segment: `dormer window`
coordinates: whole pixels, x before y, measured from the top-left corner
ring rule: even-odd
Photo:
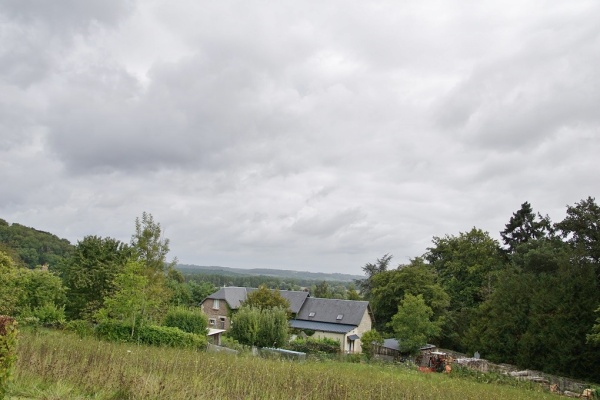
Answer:
[[[339,314],[339,316],[338,314],[336,320],[338,320],[338,321],[343,319],[343,314]]]
[[[309,317],[314,317],[315,316],[315,312],[310,312],[309,315]]]

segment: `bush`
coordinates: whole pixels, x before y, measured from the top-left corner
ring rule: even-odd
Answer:
[[[108,341],[125,342],[130,342],[158,346],[181,347],[185,348],[204,349],[207,344],[207,340],[205,336],[185,332],[176,327],[152,326],[143,326],[135,329],[133,335],[131,326],[123,323],[111,321],[107,321],[98,325],[95,330],[96,335],[100,338]]]
[[[39,322],[42,326],[49,327],[62,327],[65,323],[65,318],[64,307],[58,307],[52,303],[47,303],[40,306],[36,307],[32,309],[26,309],[20,314],[20,318],[26,319],[31,318],[37,318]]]
[[[290,350],[302,352],[310,354],[316,354],[320,353],[331,354],[336,354],[340,353],[340,341],[328,338],[316,339],[318,338],[309,338],[303,339],[299,338],[289,342],[286,348],[290,349]]]
[[[17,322],[11,317],[0,315],[0,399],[4,398],[10,382],[14,365],[16,361],[17,329]]]
[[[186,332],[201,335],[206,335],[207,331],[208,323],[206,315],[199,309],[193,309],[182,307],[179,307],[169,310],[165,318],[164,325],[167,327],[174,327]]]
[[[232,326],[229,333],[236,340],[245,345],[261,347],[279,347],[285,344],[288,336],[288,328],[287,311],[282,308],[262,309],[249,306],[241,306],[232,318]]]
[[[202,349],[206,347],[207,343],[206,337],[201,335],[185,332],[180,329],[175,327],[153,326],[145,326],[138,329],[137,332],[138,338],[140,343],[158,346],[183,347],[187,348]]]
[[[84,320],[73,320],[66,323],[65,328],[67,330],[75,333],[81,338],[92,336],[94,332],[94,328],[92,324],[88,321]]]

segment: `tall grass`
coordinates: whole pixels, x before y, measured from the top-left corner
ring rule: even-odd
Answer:
[[[20,341],[12,395],[16,398],[64,399],[284,399],[507,399],[556,399],[552,394],[502,385],[484,384],[461,378],[453,378],[440,374],[425,374],[391,365],[356,364],[331,361],[302,363],[223,354],[216,354],[169,348],[159,348],[102,342],[53,331],[38,334],[24,333]]]

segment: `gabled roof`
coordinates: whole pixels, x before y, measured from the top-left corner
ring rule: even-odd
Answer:
[[[351,331],[357,327],[352,325],[333,323],[329,323],[314,321],[309,321],[303,320],[293,319],[289,321],[289,325],[291,328],[304,329],[327,332],[340,333],[347,333]]]
[[[259,289],[254,288],[238,287],[223,287],[216,292],[208,296],[207,299],[214,299],[225,300],[231,309],[237,309],[240,307],[242,302],[246,300],[247,294]],[[280,290],[279,293],[290,302],[290,311],[293,313],[298,313],[309,293],[302,291],[292,291]]]
[[[344,300],[334,299],[317,298],[307,297],[300,311],[295,318],[301,320],[339,324],[351,325],[358,326],[364,315],[369,309],[367,301]]]
[[[231,309],[235,309],[240,308],[241,304],[246,298],[247,291],[245,287],[223,287],[216,292],[208,296],[207,295],[207,299],[214,299],[225,300]]]

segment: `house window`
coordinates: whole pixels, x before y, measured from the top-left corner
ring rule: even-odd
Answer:
[[[338,320],[342,320],[343,318],[343,314],[338,314],[336,319]]]
[[[309,315],[309,317],[314,317],[315,316],[315,312],[310,312]]]
[[[219,299],[213,299],[213,309],[218,310],[220,307],[220,303]]]
[[[214,326],[216,325],[216,320],[214,318],[210,318],[209,321],[209,325]]]

